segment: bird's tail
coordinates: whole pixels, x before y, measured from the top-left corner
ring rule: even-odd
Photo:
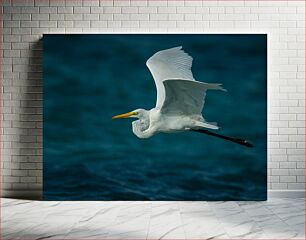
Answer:
[[[206,122],[205,120],[203,121],[198,121],[196,122],[196,126],[200,127],[198,128],[202,128],[215,129],[216,130],[220,128],[218,127],[216,122]]]
[[[216,90],[227,91],[226,89],[222,87],[222,84],[216,83],[205,83],[207,91],[208,90]]]

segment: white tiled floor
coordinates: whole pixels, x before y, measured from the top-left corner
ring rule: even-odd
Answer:
[[[101,202],[79,202],[37,201],[6,199],[1,199],[1,223],[3,239],[134,239],[272,239],[305,239],[305,199],[278,199],[274,198],[264,202]]]

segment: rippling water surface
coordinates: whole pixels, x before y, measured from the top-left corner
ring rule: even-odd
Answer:
[[[44,50],[44,199],[54,200],[266,200],[267,156],[267,98],[266,35],[207,35],[45,35],[43,40]],[[151,109],[155,104],[155,85],[145,62],[156,51],[181,45],[194,59],[192,71],[196,80],[211,83],[222,83],[228,92],[214,91],[207,92],[204,115],[208,121],[216,121],[221,128],[217,133],[246,138],[256,146],[252,149],[219,139],[192,132],[169,134],[159,134],[149,139],[139,139],[133,135],[131,128],[131,119],[111,121],[113,115],[139,108]]]

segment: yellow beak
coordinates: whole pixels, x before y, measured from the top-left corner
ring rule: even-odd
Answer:
[[[132,111],[133,112],[130,112],[118,115],[112,117],[112,119],[127,118],[133,115],[137,115],[137,113]]]

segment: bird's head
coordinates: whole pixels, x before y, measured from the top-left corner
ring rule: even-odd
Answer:
[[[143,109],[135,109],[137,110],[133,110],[133,111],[122,114],[117,115],[112,117],[112,119],[127,118],[137,118],[141,119],[146,116],[147,111]]]
[[[144,109],[137,109],[130,112],[118,115],[112,117],[112,119],[127,118],[137,118],[137,120],[133,121],[132,124],[132,128],[133,132],[137,137],[142,138],[147,138],[153,135],[154,132],[148,132],[147,130],[149,129],[150,123],[150,111],[148,111]]]

